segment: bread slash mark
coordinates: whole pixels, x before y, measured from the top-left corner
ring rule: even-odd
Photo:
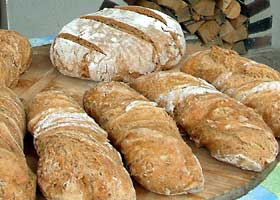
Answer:
[[[111,27],[119,30],[134,36],[149,43],[153,46],[153,53],[152,57],[154,62],[157,64],[159,63],[159,59],[157,55],[157,51],[158,52],[155,44],[154,43],[154,42],[145,32],[125,23],[121,22],[111,18],[100,16],[83,16],[79,18],[81,19],[85,19],[99,21],[97,22],[103,23]]]
[[[66,39],[79,44],[82,46],[83,46],[91,50],[94,50],[102,54],[106,55],[101,48],[96,45],[95,44],[88,41],[77,36],[71,35],[73,34],[65,33],[60,33],[57,37],[57,38],[61,38]]]
[[[123,10],[131,11],[136,13],[150,17],[158,20],[165,24],[167,27],[167,23],[166,21],[163,17],[149,9],[138,6],[116,6],[115,8]]]

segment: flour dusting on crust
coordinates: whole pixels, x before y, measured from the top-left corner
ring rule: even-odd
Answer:
[[[250,170],[254,171],[259,172],[263,170],[263,168],[260,163],[256,162],[258,161],[253,160],[242,154],[230,155],[221,155],[217,154],[212,156],[216,158],[216,159],[239,167],[246,170]]]
[[[104,54],[77,43],[77,41],[71,41],[67,39],[57,37],[53,43],[50,52],[51,61],[63,75],[98,81],[122,80],[125,81],[135,78],[135,74],[138,76],[146,74],[165,67],[169,68],[175,65],[180,61],[185,50],[185,39],[181,28],[179,24],[168,16],[157,11],[152,11],[164,18],[168,24],[166,25],[159,20],[132,11],[114,8],[110,9],[105,9],[87,16],[100,16],[126,24],[139,30],[150,37],[152,41],[146,41],[134,35],[97,21],[92,19],[79,18],[74,20],[62,28],[61,33],[70,34],[77,38],[80,38],[95,45],[102,50]],[[84,67],[88,74],[84,75]],[[156,45],[156,51],[154,48]]]
[[[175,59],[174,65],[178,63],[181,57],[179,50],[176,46],[176,40],[175,42],[170,34],[176,27],[172,28],[169,27],[159,20],[149,17],[145,15],[139,14],[132,11],[117,9],[107,8],[98,12],[90,15],[99,16],[105,16],[116,20],[134,27],[140,30],[149,35],[159,48],[156,50],[160,50],[157,52],[159,59],[161,65],[165,65],[170,59],[170,57],[174,57]],[[159,37],[167,39],[165,40],[158,40]]]
[[[127,112],[135,108],[150,107],[156,107],[157,105],[157,103],[148,101],[134,100],[136,101],[129,102],[131,103],[127,105],[125,109],[126,113]]]
[[[280,93],[280,81],[274,81],[270,82],[267,82],[261,83],[258,85],[249,90],[242,92],[242,94],[238,96],[237,97],[238,100],[242,102],[243,101],[248,97],[251,95],[252,95],[259,92],[268,91],[279,91]]]
[[[164,106],[165,104],[165,108],[168,113],[173,113],[174,109],[177,104],[182,102],[186,97],[193,95],[200,95],[214,93],[220,93],[220,92],[211,88],[199,86],[194,86],[186,84],[187,85],[181,85],[171,90],[166,93],[161,94],[156,100],[156,102],[160,103],[161,102]]]
[[[41,131],[50,127],[56,128],[59,127],[68,126],[85,127],[90,129],[94,131],[95,133],[107,135],[107,133],[97,125],[97,123],[85,113],[76,113],[66,112],[60,111],[62,112],[55,112],[48,115],[43,119],[38,122],[34,127],[33,134],[34,132],[34,137],[36,138],[43,132]]]
[[[233,74],[232,72],[225,72],[227,73],[223,73],[217,77],[215,81],[213,83],[214,86],[218,88],[221,88],[226,82]]]

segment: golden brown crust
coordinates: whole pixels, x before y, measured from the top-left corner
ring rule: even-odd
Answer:
[[[0,68],[1,72],[0,77],[1,80],[6,80],[0,82],[1,85],[5,85],[8,87],[12,87],[16,85],[20,74],[24,73],[29,67],[31,63],[32,55],[32,50],[28,39],[22,36],[16,32],[7,30],[0,30],[0,47],[1,45],[0,52]]]
[[[130,178],[127,172],[124,168],[120,157],[116,150],[108,143],[107,137],[107,133],[102,129],[89,117],[75,100],[62,91],[58,90],[50,89],[37,94],[30,104],[28,111],[28,116],[29,120],[28,127],[34,136],[35,147],[40,159],[39,160],[37,175],[39,184],[42,192],[47,199],[84,199],[82,200],[97,199],[111,200],[120,199],[126,200],[136,199],[136,195]]]
[[[20,101],[16,95],[8,88],[2,87],[0,90],[0,117],[1,119],[0,126],[0,180],[1,184],[0,189],[0,199],[35,200],[36,182],[35,177],[27,165],[23,151],[23,137],[25,133],[25,113],[22,105]]]
[[[159,194],[172,195],[197,192],[202,189],[204,180],[200,166],[196,158],[193,154],[191,150],[184,142],[180,135],[175,123],[169,115],[162,109],[156,106],[154,102],[150,102],[144,97],[123,83],[113,82],[107,83],[99,83],[97,86],[86,92],[84,99],[84,104],[86,111],[98,121],[108,132],[110,138],[113,143],[123,154],[127,165],[131,174],[142,186],[151,191]]]
[[[269,126],[273,131],[276,137],[280,137],[280,116],[279,118],[280,112],[280,93],[275,91],[263,91],[265,92],[257,93],[253,94],[247,97],[243,102],[246,105],[255,109],[256,111],[257,112],[261,114],[264,120]]]
[[[214,87],[203,81],[181,72],[157,72],[139,78],[134,81],[131,86],[152,100],[156,101],[173,115],[175,119],[188,133],[191,139],[195,141],[197,145],[206,147],[210,151],[211,155],[217,159],[234,165],[246,170],[260,171],[264,169],[268,164],[275,160],[278,150],[278,145],[269,127],[264,122],[260,116],[251,109],[231,98],[217,91]]]
[[[185,72],[204,79],[211,83],[224,93],[240,101],[246,105],[255,109],[260,114],[261,114],[265,121],[273,131],[276,137],[280,137],[280,129],[279,125],[280,119],[280,110],[277,101],[280,101],[280,98],[278,94],[280,89],[280,73],[266,65],[258,63],[246,58],[239,56],[236,52],[218,47],[213,47],[209,50],[203,51],[193,55],[183,64],[181,71]],[[273,98],[273,102],[269,100]]]

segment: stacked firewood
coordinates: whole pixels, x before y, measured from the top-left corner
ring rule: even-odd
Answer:
[[[203,42],[205,46],[218,45],[227,48],[233,49],[243,54],[245,50],[244,40],[248,38],[248,33],[246,24],[247,20],[247,17],[241,14],[241,7],[238,0],[138,0],[135,4],[159,10],[175,18],[189,34],[195,34]]]

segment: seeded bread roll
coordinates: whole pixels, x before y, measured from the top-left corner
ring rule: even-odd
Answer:
[[[85,93],[84,100],[84,104],[86,111],[98,121],[108,132],[110,138],[113,143],[123,154],[131,175],[144,187],[153,192],[166,195],[172,195],[199,192],[203,187],[204,180],[199,162],[188,146],[184,142],[180,135],[175,123],[172,119],[163,109],[156,106],[156,103],[149,101],[144,97],[123,83],[115,82],[100,83],[95,87]]]
[[[122,6],[118,7],[105,9],[76,19],[64,26],[52,44],[50,52],[50,57],[53,64],[62,74],[75,77],[97,81],[105,81],[116,80],[129,81],[144,74],[152,72],[156,70],[169,69],[178,63],[185,51],[185,41],[183,33],[179,24],[172,18],[158,11],[138,6]]]
[[[181,68],[182,71],[204,79],[213,84],[216,88],[246,105],[255,109],[263,118],[273,131],[276,137],[280,137],[280,97],[279,93],[280,89],[280,73],[266,65],[258,63],[246,58],[239,56],[236,52],[218,47],[213,47],[209,50],[200,52],[191,56]]]
[[[33,133],[35,147],[39,156],[39,161],[37,174],[40,187],[43,194],[47,199],[88,200],[94,199],[111,200],[136,200],[136,195],[132,183],[128,173],[124,168],[119,154],[109,143],[107,139],[107,133],[96,124],[94,120],[90,118],[78,104],[78,103],[61,91],[57,90],[47,90],[36,95],[29,107],[28,116],[29,120],[28,125],[29,130]]]
[[[9,89],[3,86],[0,90],[0,158],[0,199],[11,200],[9,199],[18,200],[35,200],[36,182],[35,175],[31,171],[26,163],[25,156],[23,152],[23,139],[25,132],[25,125],[26,121],[23,106],[17,96]]]
[[[12,87],[16,85],[18,81],[20,75],[26,71],[30,65],[32,57],[32,50],[28,39],[22,36],[16,32],[7,30],[0,30],[0,86]]]
[[[205,81],[191,76],[181,72],[156,72],[136,79],[131,85],[135,89],[143,94],[150,99],[156,101],[160,106],[164,107],[187,132],[191,139],[199,146],[205,146],[210,152],[212,156],[218,160],[234,165],[243,169],[260,172],[270,163],[274,161],[278,153],[278,144],[273,135],[271,130],[254,110],[221,93]]]

